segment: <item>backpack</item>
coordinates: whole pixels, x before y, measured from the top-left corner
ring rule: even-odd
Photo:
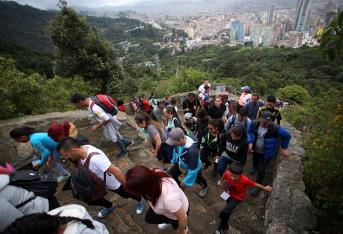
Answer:
[[[14,174],[10,176],[10,183],[8,184],[15,186],[23,188],[32,192],[37,196],[40,196],[48,199],[56,193],[56,189],[58,185],[56,179],[42,179],[39,173],[39,172],[32,170],[28,169],[24,169],[18,171]]]
[[[91,97],[92,102],[90,106],[92,109],[94,105],[95,104],[102,108],[105,112],[110,114],[112,115],[116,115],[117,113],[116,103],[114,99],[111,97],[107,95],[104,95],[100,94],[93,97]]]
[[[245,136],[246,138],[247,134],[248,122],[247,118],[245,118],[244,123],[244,127],[241,126],[243,130],[243,136]],[[229,132],[230,130],[234,124],[236,120],[236,115],[237,114],[233,115],[232,120],[230,124],[228,130],[229,128]]]
[[[92,201],[102,198],[106,193],[106,172],[104,172],[104,181],[102,180],[89,169],[90,160],[94,155],[98,155],[100,153],[92,152],[87,158],[84,165],[79,160],[77,167],[74,167],[71,174],[71,186],[73,193],[74,197],[80,200],[85,201]]]
[[[9,164],[5,162],[0,161],[0,174],[5,174],[10,175],[16,172],[15,171],[15,170],[12,165]]]

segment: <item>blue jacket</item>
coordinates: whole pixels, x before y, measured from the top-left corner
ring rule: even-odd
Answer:
[[[199,152],[197,148],[197,145],[190,137],[186,136],[187,140],[185,146],[179,146],[175,147],[173,153],[173,157],[171,161],[172,164],[178,163],[180,167],[187,171],[187,176],[183,179],[182,183],[189,187],[193,186],[196,180],[199,171],[201,170],[202,166],[202,161],[201,163]]]
[[[264,137],[264,158],[267,159],[277,156],[278,151],[280,145],[282,149],[287,149],[291,138],[291,136],[287,129],[281,127],[274,123],[272,123],[269,127],[267,132]],[[249,143],[253,144],[254,147],[255,145],[257,140],[258,134],[258,129],[260,125],[260,121],[253,121],[253,122],[248,130],[249,139]]]
[[[47,133],[34,133],[29,137],[30,139],[30,143],[32,146],[34,148],[40,152],[41,154],[41,156],[40,165],[44,165],[50,155],[52,155],[53,152],[56,148],[57,143],[49,137]]]

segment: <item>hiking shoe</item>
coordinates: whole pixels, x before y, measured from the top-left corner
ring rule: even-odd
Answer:
[[[140,201],[139,202],[136,209],[136,214],[139,215],[143,213],[145,206],[144,200],[143,199]]]
[[[199,192],[198,194],[200,197],[204,197],[207,193],[208,191],[207,186],[206,188],[202,188]]]
[[[128,151],[126,150],[127,151],[122,151],[117,154],[116,156],[117,158],[121,158],[127,156],[128,156]]]
[[[118,206],[114,205],[110,208],[105,208],[101,209],[99,213],[97,215],[98,218],[103,218],[107,216],[113,212],[117,207]]]
[[[216,234],[224,234],[228,231],[226,230],[224,230],[218,229],[213,233]]]
[[[255,187],[251,190],[250,194],[253,196],[257,196],[260,192],[260,189],[259,189]]]
[[[165,230],[172,227],[171,224],[163,223],[162,224],[158,224],[158,229],[163,230]]]
[[[250,176],[251,175],[254,175],[256,173],[256,169],[255,168],[251,168],[249,171]]]

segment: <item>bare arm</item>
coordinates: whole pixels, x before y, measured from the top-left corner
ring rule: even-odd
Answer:
[[[108,168],[106,172],[107,172],[115,176],[118,180],[120,182],[124,185],[126,184],[126,180],[124,174],[122,173],[120,169],[112,164],[111,164],[109,168]]]
[[[259,189],[263,190],[267,192],[271,192],[272,191],[272,187],[268,185],[266,186],[260,185],[262,184],[255,183],[255,187],[257,187]]]
[[[97,124],[92,127],[92,130],[95,130],[105,125],[109,122],[111,121],[109,120],[105,120],[101,121],[101,122]]]
[[[187,215],[183,208],[181,208],[173,214],[177,217],[179,225],[177,230],[177,234],[185,234],[185,230],[187,225]]]

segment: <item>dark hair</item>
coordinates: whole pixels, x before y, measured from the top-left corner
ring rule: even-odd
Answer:
[[[259,94],[255,93],[253,93],[252,96],[255,96],[259,98],[260,97]]]
[[[206,90],[210,89],[210,86],[209,85],[205,85],[204,88]]]
[[[75,217],[64,217],[56,215],[50,215],[46,213],[33,213],[35,214],[30,214],[17,219],[2,232],[4,234],[21,234],[25,233],[50,234],[55,234],[60,226],[68,223],[72,221],[77,221],[82,223],[87,226],[87,228],[93,229],[95,228],[91,220],[86,219],[82,219]]]
[[[272,95],[271,95],[267,97],[267,102],[271,102],[276,103],[276,97]]]
[[[211,125],[219,130],[223,129],[224,127],[224,121],[223,123],[222,119],[210,119],[208,123],[208,125]]]
[[[73,94],[70,98],[70,102],[76,104],[80,102],[81,101],[85,101],[86,98],[82,95],[82,94],[77,93]]]
[[[239,109],[237,113],[242,116],[246,117],[247,116],[247,112],[245,108],[240,108],[242,109]]]
[[[175,97],[172,97],[170,103],[174,105],[178,102],[177,101]]]
[[[243,128],[240,126],[232,126],[232,129],[231,127],[230,132],[237,136],[242,137],[243,135]]]
[[[154,169],[152,170],[146,167],[141,165],[137,165],[127,171],[126,176],[127,187],[130,192],[134,194],[139,196],[143,196],[146,200],[150,201],[155,206],[162,192],[162,178],[170,178],[170,175],[165,172],[158,169]]]
[[[194,97],[195,99],[196,95],[194,93],[190,93],[189,92],[188,97]]]
[[[124,104],[124,101],[122,99],[118,99],[120,100],[117,100],[117,105],[120,106]]]
[[[160,135],[160,137],[162,137],[163,127],[156,122],[146,113],[140,113],[135,117],[135,121],[138,125],[138,123],[143,123],[144,120],[146,122],[146,126],[145,129],[147,129],[149,125],[154,125],[158,131]]]
[[[197,117],[200,119],[204,119],[208,117],[208,114],[205,109],[199,109],[199,111],[197,113]]]
[[[10,137],[14,139],[17,139],[23,136],[28,136],[28,137],[37,131],[34,128],[26,126],[22,126],[24,127],[19,127],[14,129],[10,131]]]
[[[231,164],[230,168],[230,172],[234,174],[241,175],[243,172],[243,166],[239,163],[235,162]]]
[[[81,146],[74,138],[67,136],[62,138],[61,138],[56,147],[56,150],[59,151],[62,149],[66,151],[68,151],[72,149],[73,148],[79,148]]]

